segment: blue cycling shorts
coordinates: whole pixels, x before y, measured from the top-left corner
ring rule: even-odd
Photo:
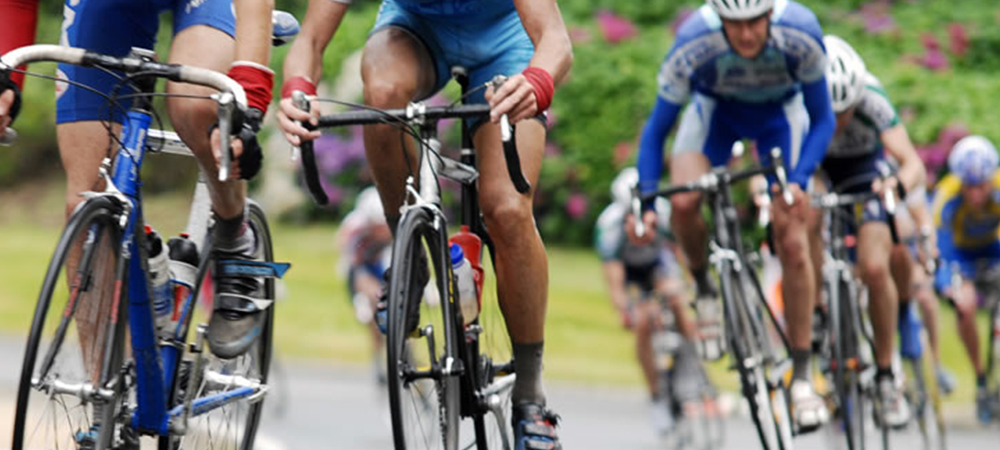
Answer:
[[[235,17],[232,0],[66,0],[64,10],[63,34],[61,44],[119,57],[126,56],[133,47],[153,50],[160,21],[160,14],[165,11],[173,11],[173,35],[195,25],[205,25],[235,36]],[[121,122],[122,113],[120,109],[110,107],[108,100],[97,94],[66,83],[57,83],[57,123],[96,120],[112,120]],[[116,76],[98,69],[59,64],[58,77],[83,84],[106,95],[111,95],[121,83]],[[120,86],[117,96],[134,92],[128,86]],[[119,101],[123,108],[129,108],[132,101],[125,99]]]
[[[383,0],[372,34],[388,27],[401,28],[423,43],[434,63],[436,70],[434,93],[443,88],[451,78],[451,67],[461,66],[468,70],[470,89],[482,86],[498,74],[510,76],[522,72],[528,65],[534,53],[534,46],[523,26],[513,2],[496,1],[500,6],[491,6],[474,13],[450,14],[433,14],[406,7],[396,0]],[[468,103],[486,103],[481,89],[467,99]]]
[[[958,272],[964,279],[979,283],[983,274],[1000,264],[1000,241],[995,242],[991,245],[979,249],[967,250],[953,248],[950,243],[939,239],[939,245],[941,253],[941,263],[935,275],[935,287],[942,292],[951,287],[952,277]]]

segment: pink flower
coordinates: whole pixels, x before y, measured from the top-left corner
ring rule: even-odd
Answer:
[[[570,38],[573,44],[584,44],[589,42],[592,38],[590,31],[584,28],[580,27],[572,27],[569,31]]]
[[[637,35],[637,30],[634,24],[628,20],[614,14],[607,10],[599,10],[596,15],[596,19],[604,37],[609,43],[616,44]]]
[[[957,23],[952,23],[948,29],[949,34],[950,50],[953,55],[958,56],[964,56],[968,50],[969,44],[968,34],[964,25]]]
[[[925,49],[925,54],[918,56],[911,56],[906,58],[932,71],[942,71],[949,68],[949,62],[947,57],[941,49],[938,39],[931,33],[925,33],[921,35],[921,42]]]
[[[681,26],[696,10],[688,7],[684,7],[679,10],[675,17],[671,22],[669,27],[674,35],[677,34]]]
[[[571,219],[576,220],[582,219],[586,214],[588,210],[588,199],[581,193],[575,193],[570,195],[565,205],[566,212]]]
[[[621,142],[615,146],[614,151],[614,159],[616,166],[620,166],[624,165],[631,155],[633,146],[631,142]]]
[[[938,136],[937,145],[949,151],[958,141],[970,134],[969,129],[963,124],[958,122],[949,124],[942,129]]]
[[[889,4],[884,1],[875,1],[867,3],[861,7],[858,13],[864,25],[866,32],[870,34],[883,34],[895,31],[897,27],[894,20],[889,11]]]
[[[547,142],[545,146],[544,157],[559,157],[562,153],[562,149],[556,144],[550,141],[551,142]]]

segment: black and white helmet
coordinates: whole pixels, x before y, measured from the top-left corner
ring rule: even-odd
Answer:
[[[833,110],[837,113],[841,113],[856,105],[861,98],[865,88],[865,82],[867,75],[867,70],[864,62],[855,50],[845,41],[837,36],[828,35],[823,38],[828,58],[828,64],[826,72],[826,77]]]
[[[774,5],[774,0],[706,0],[707,4],[713,8],[722,19],[741,20],[751,19],[762,15],[770,11]]]

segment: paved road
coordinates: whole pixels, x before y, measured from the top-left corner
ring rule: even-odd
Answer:
[[[258,441],[258,450],[332,449],[343,450],[390,449],[391,444],[386,396],[374,383],[370,371],[363,367],[333,365],[314,362],[283,362],[276,367],[277,392],[266,400],[267,411]],[[635,389],[554,384],[548,387],[550,403],[564,418],[561,435],[565,448],[570,450],[611,449],[663,449],[666,445],[655,436],[649,427],[647,405],[643,394]],[[0,449],[8,445],[14,398],[21,354],[20,342],[0,337]],[[989,430],[957,424],[952,426],[948,445],[953,449],[997,449],[1000,429]],[[736,415],[725,422],[724,448],[736,450],[759,448],[755,432],[749,419]],[[796,449],[838,449],[840,441],[830,430],[796,438]],[[921,448],[913,430],[893,436],[893,449],[912,450]]]

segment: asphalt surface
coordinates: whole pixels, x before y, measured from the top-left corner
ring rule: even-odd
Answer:
[[[375,383],[372,371],[366,367],[336,365],[320,362],[283,361],[279,358],[274,373],[274,391],[266,400],[266,412],[258,438],[258,450],[328,449],[347,450],[392,449],[386,394]],[[652,431],[648,401],[639,389],[563,384],[551,384],[546,387],[550,406],[563,416],[560,434],[565,449],[665,449],[671,446]],[[20,370],[21,344],[14,338],[0,338],[0,449],[9,446],[17,376]],[[950,418],[948,449],[995,449],[1000,447],[1000,427],[982,428],[971,423],[959,407],[959,411],[945,416]],[[742,415],[736,396],[731,396],[730,414],[724,421],[720,449],[753,449],[761,447],[750,419]],[[795,449],[843,449],[842,439],[830,426],[823,430],[795,438]],[[892,449],[919,450],[921,445],[915,426],[892,435]],[[150,447],[151,442],[145,442],[143,448]],[[468,443],[468,435],[462,441]]]

